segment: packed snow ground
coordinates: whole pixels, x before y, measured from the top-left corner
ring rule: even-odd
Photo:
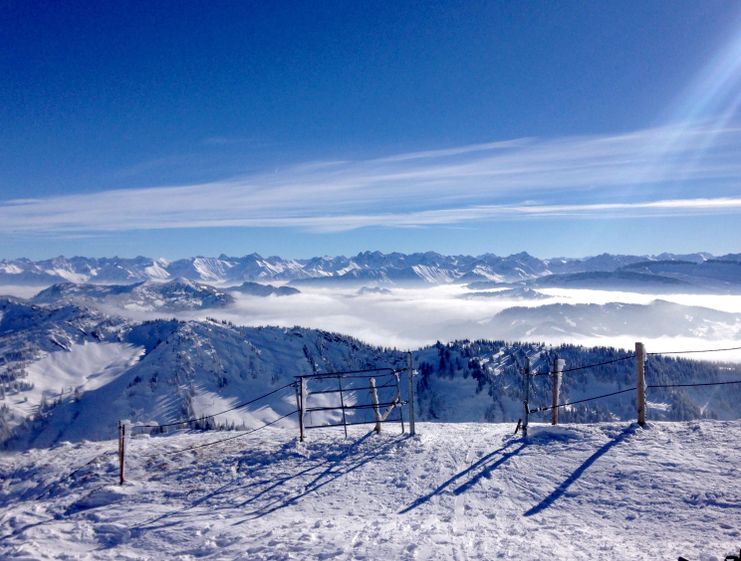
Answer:
[[[341,429],[309,431],[307,443],[298,444],[294,429],[272,427],[241,439],[172,456],[162,454],[239,433],[204,433],[155,438],[137,437],[129,444],[127,484],[116,485],[116,442],[87,442],[0,456],[0,559],[275,560],[306,559],[389,560],[540,559],[660,559],[721,560],[741,547],[741,488],[739,481],[741,422],[703,422],[651,423],[645,430],[626,423],[553,427],[536,424],[527,441],[512,436],[513,426],[501,424],[419,424],[417,438],[402,437],[397,426],[387,425],[382,435],[370,434],[357,427],[345,441]]]

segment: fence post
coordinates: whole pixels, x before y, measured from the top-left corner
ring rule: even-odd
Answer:
[[[407,352],[408,390],[409,416],[410,435],[416,435],[415,420],[415,402],[413,372],[413,360],[411,351]]]
[[[125,478],[125,423],[119,420],[118,425],[118,444],[119,466],[119,485],[123,485]]]
[[[304,442],[305,438],[304,432],[304,409],[305,387],[305,379],[300,375],[297,380],[296,389],[296,397],[298,414],[300,435],[300,442]]]
[[[376,423],[375,428],[376,433],[380,435],[381,429],[381,417],[379,407],[379,403],[377,391],[375,378],[371,377],[369,380],[371,398],[372,402],[372,406]]]
[[[347,425],[345,406],[343,392],[342,381],[341,383],[342,378],[341,375],[338,375],[338,382],[340,398],[342,415],[342,420],[345,438],[348,438]]]
[[[560,359],[556,356],[553,363],[552,380],[552,398],[551,421],[552,425],[558,425],[558,406],[560,398],[560,390],[562,379],[562,373],[565,363],[564,359]]]
[[[527,356],[525,360],[524,377],[524,412],[522,429],[524,438],[527,438],[528,434],[529,412],[529,399],[530,377],[530,360]]]
[[[400,417],[401,429],[403,435],[405,431],[403,412],[401,393],[400,375],[397,370],[394,374],[396,383],[398,398],[398,406]]]
[[[640,426],[645,426],[646,422],[645,416],[646,412],[645,377],[645,349],[644,344],[640,342],[635,342],[636,368],[636,383],[637,397],[636,401],[637,405],[637,421]]]

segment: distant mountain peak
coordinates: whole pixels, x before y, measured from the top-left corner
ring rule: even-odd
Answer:
[[[667,253],[651,256],[601,254],[583,258],[540,259],[523,251],[504,257],[491,253],[449,256],[433,251],[406,254],[398,252],[384,253],[378,250],[365,250],[352,257],[326,256],[303,259],[288,259],[251,253],[241,257],[232,257],[222,254],[217,257],[199,256],[174,260],[138,256],[134,258],[95,258],[58,256],[51,259],[36,261],[25,259],[0,260],[0,284],[23,285],[48,285],[64,282],[100,284],[128,284],[147,281],[168,282],[200,282],[215,285],[237,285],[244,282],[278,283],[356,284],[358,288],[371,281],[397,285],[411,284],[424,285],[494,281],[502,283],[534,282],[549,275],[554,282],[572,282],[566,275],[598,273],[613,274],[619,271],[640,270],[658,281],[669,278],[691,285],[716,287],[728,282],[741,284],[741,278],[733,280],[732,265],[728,265],[722,274],[710,265],[715,262],[726,264],[739,262],[741,257],[732,254],[716,259],[709,253],[679,255]],[[658,270],[665,263],[671,270]],[[721,275],[722,283],[712,276]]]

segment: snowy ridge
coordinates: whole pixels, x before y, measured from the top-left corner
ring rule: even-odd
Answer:
[[[295,295],[301,293],[298,289],[288,286],[276,286],[269,284],[262,284],[249,281],[245,281],[241,285],[227,288],[230,290],[242,294],[261,297],[276,296],[278,297]]]
[[[293,381],[296,374],[367,368],[400,356],[361,343],[351,338],[320,331],[296,328],[244,328],[214,321],[196,322],[161,320],[142,323],[130,323],[69,305],[53,311],[41,306],[18,303],[7,305],[0,326],[0,344],[0,389],[0,434],[6,441],[11,435],[15,446],[46,446],[59,441],[109,437],[117,419],[126,418],[144,422],[164,423],[209,414]],[[252,426],[289,411],[295,404],[292,392],[277,399],[217,420],[223,426]],[[74,368],[63,378],[36,383],[36,376],[43,372],[45,361],[57,361],[56,352],[79,354],[81,344],[88,355],[96,349],[104,356],[94,362],[95,368]],[[121,360],[110,343],[126,344],[137,361],[120,368]],[[34,329],[23,328],[30,322],[36,325]],[[61,328],[57,324],[57,317],[63,318]]]
[[[598,304],[549,304],[536,307],[510,307],[497,314],[492,320],[498,327],[498,333],[505,338],[517,338],[526,333],[527,338],[536,339],[567,331],[573,335],[611,337],[630,334],[635,337],[650,337],[658,333],[671,337],[685,336],[700,337],[710,340],[734,339],[741,330],[741,314],[729,313],[697,306],[686,306],[661,300],[656,300],[647,305],[616,303]],[[494,297],[498,293],[484,293]],[[527,294],[527,299],[532,299],[533,295]]]
[[[158,311],[175,311],[217,308],[225,307],[234,303],[234,298],[224,291],[205,284],[199,283],[183,278],[179,278],[166,282],[148,281],[126,285],[105,285],[62,283],[54,285],[40,292],[30,300],[34,303],[57,305],[61,303],[70,303],[93,306],[102,306],[112,309],[136,309]]]

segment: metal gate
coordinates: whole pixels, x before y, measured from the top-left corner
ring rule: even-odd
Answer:
[[[304,442],[306,430],[319,428],[342,427],[347,438],[347,426],[373,424],[375,432],[380,432],[383,423],[400,423],[402,432],[405,432],[403,406],[411,402],[402,398],[401,373],[407,370],[389,368],[381,368],[296,376],[296,396],[299,419],[300,441]],[[410,418],[414,414],[410,409]]]

